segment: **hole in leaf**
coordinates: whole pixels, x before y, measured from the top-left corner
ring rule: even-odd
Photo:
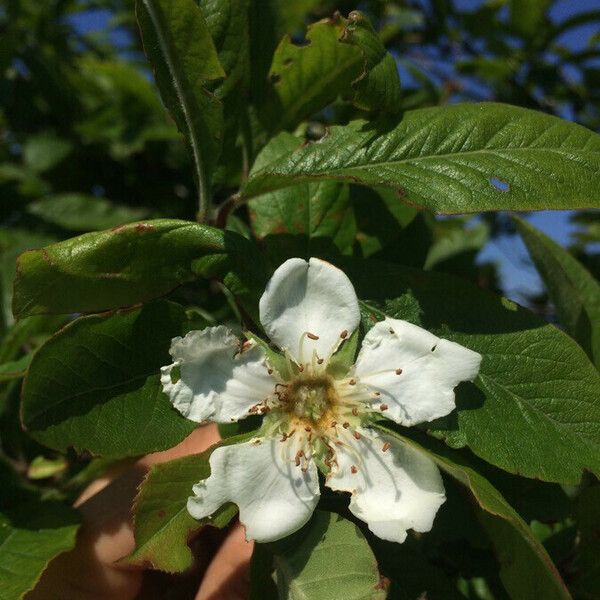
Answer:
[[[491,177],[489,181],[492,186],[499,191],[504,192],[509,192],[510,190],[510,184],[496,177]]]
[[[172,384],[176,384],[181,378],[181,369],[179,365],[175,365],[171,370],[170,372],[170,376]]]

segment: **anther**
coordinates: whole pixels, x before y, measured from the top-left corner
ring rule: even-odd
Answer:
[[[352,474],[356,474],[358,471],[357,467],[355,465],[351,465],[351,470]]]
[[[318,357],[317,362],[319,365],[323,364],[324,360],[323,358],[319,358]]]
[[[381,411],[385,411],[389,408],[387,404],[382,403],[379,407]]]
[[[295,456],[295,464],[296,466],[300,466],[300,459],[305,456],[303,450],[298,450],[298,451]]]
[[[391,447],[391,444],[389,442],[385,442],[383,446],[382,451],[385,452]]]
[[[348,429],[350,427],[350,423],[346,421],[347,422],[344,422],[342,426],[343,426],[344,429]]]
[[[361,435],[358,431],[354,431],[353,434],[354,438],[358,440],[360,440],[362,436]]]
[[[357,407],[353,407],[351,413],[352,411],[352,415],[357,416],[358,416],[358,409]]]
[[[319,336],[316,335],[312,333],[308,332],[307,331],[306,335],[309,339],[314,340],[319,340]]]
[[[352,386],[356,384],[356,380],[353,378],[351,379],[350,379],[348,383],[350,384],[348,385],[352,385]]]
[[[313,429],[309,426],[307,426],[304,428],[306,432],[311,432],[312,430]]]
[[[337,426],[337,422],[336,421],[332,421],[330,425],[330,427],[335,428]]]
[[[343,330],[340,335],[341,338],[344,339],[348,336],[348,332],[347,330]]]
[[[376,396],[381,396],[381,392],[375,391],[374,394]]]
[[[269,368],[267,371],[269,375],[272,375],[273,373],[273,369]]]
[[[302,364],[301,363],[298,367],[299,372],[303,372],[304,370],[304,365]]]
[[[395,334],[395,332],[391,327],[389,330],[390,335],[391,334]]]
[[[397,368],[395,371],[395,374],[398,375],[402,374],[402,372],[403,372],[401,368]]]
[[[434,352],[436,350],[437,346],[437,344],[435,345],[431,348],[431,352]]]

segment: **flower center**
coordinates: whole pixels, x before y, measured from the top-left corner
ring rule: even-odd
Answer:
[[[282,398],[282,405],[285,411],[318,427],[319,423],[331,412],[332,407],[336,404],[337,396],[333,382],[328,376],[307,376],[297,378],[289,383]]]

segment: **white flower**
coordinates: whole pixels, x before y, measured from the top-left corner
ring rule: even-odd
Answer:
[[[265,415],[257,436],[246,442],[216,448],[210,458],[211,476],[194,486],[187,510],[198,520],[210,515],[226,502],[236,503],[248,538],[263,542],[276,540],[295,532],[308,521],[320,498],[318,469],[325,475],[325,484],[332,489],[351,493],[350,510],[381,538],[402,543],[410,529],[420,532],[430,531],[436,512],[445,499],[442,477],[432,460],[410,446],[369,427],[375,418],[385,417],[406,427],[445,416],[455,408],[454,387],[460,382],[477,376],[482,356],[458,344],[438,337],[405,321],[388,318],[374,325],[366,335],[354,366],[343,376],[335,379],[328,368],[331,357],[358,327],[360,317],[357,296],[345,273],[323,260],[293,258],[275,271],[259,303],[261,322],[272,342],[284,352],[286,366],[278,371],[268,361],[260,345],[252,341],[241,343],[225,326],[211,327],[173,340],[170,350],[174,363],[162,368],[162,385],[174,405],[184,416],[195,421],[232,422],[253,414]]]

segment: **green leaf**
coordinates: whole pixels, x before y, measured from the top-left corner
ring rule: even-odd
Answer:
[[[517,600],[537,600],[541,598],[552,600],[570,600],[570,595],[556,568],[544,548],[527,525],[493,485],[475,469],[471,462],[458,453],[449,449],[422,435],[411,435],[411,440],[393,433],[430,457],[444,473],[448,474],[469,490],[480,508],[478,516],[495,549],[500,566],[500,577],[511,597]],[[391,433],[389,429],[379,426],[384,432]]]
[[[510,301],[480,289],[464,281],[442,273],[426,272],[375,261],[344,260],[337,261],[354,283],[359,298],[369,299],[363,306],[364,326],[368,328],[384,314],[413,322],[440,336],[457,342],[482,354],[483,359],[476,385],[464,384],[458,388],[457,409],[447,417],[427,425],[428,429],[454,446],[467,445],[481,458],[510,472],[551,482],[578,483],[584,469],[600,475],[600,376],[578,344],[563,332]]]
[[[133,520],[136,545],[134,550],[125,560],[128,564],[146,566],[172,573],[182,572],[192,566],[193,558],[188,543],[195,532],[207,524],[220,528],[225,527],[237,512],[237,507],[230,503],[226,504],[209,518],[199,521],[193,518],[187,511],[187,499],[192,493],[192,486],[210,475],[209,458],[216,445],[200,454],[192,455],[152,466],[141,487],[134,504],[134,516]],[[230,438],[219,445],[227,445],[244,441],[254,434],[247,434]]]
[[[246,198],[306,181],[332,180],[350,182],[370,186],[384,186],[395,190],[401,201],[444,213],[461,213],[488,210],[514,210],[559,208],[600,207],[597,191],[600,183],[600,136],[578,125],[544,114],[508,105],[486,103],[453,105],[408,111],[398,123],[390,119],[377,123],[357,121],[345,126],[332,127],[324,138],[281,157],[268,166],[253,174],[242,190]]]
[[[58,555],[73,548],[79,524],[75,512],[62,505],[52,502],[41,502],[39,503],[22,505],[17,518],[14,514],[10,516],[0,513],[0,569],[2,584],[0,591],[0,600],[14,600],[22,598],[24,594],[34,587],[49,562]]]
[[[8,381],[13,379],[17,379],[23,377],[33,357],[33,353],[29,353],[16,360],[7,362],[0,364],[0,382]]]
[[[325,598],[350,598],[375,600],[385,598],[385,591],[380,584],[376,560],[366,540],[357,526],[337,514],[316,510],[310,522],[297,533],[268,546],[272,553],[280,599],[293,600],[317,600]]]
[[[576,339],[600,369],[600,286],[591,274],[568,252],[550,238],[522,219],[513,216],[519,232],[525,243],[533,261],[545,284],[549,295],[556,309],[560,321],[570,335]]]
[[[33,359],[23,386],[22,422],[33,438],[50,447],[64,451],[70,447],[87,450],[91,453],[115,457],[132,456],[173,447],[196,427],[173,409],[168,399],[163,393],[159,378],[159,368],[172,362],[168,352],[171,339],[183,332],[186,317],[183,309],[176,304],[160,301],[134,310],[79,318],[58,333],[39,349]]]
[[[344,29],[344,20],[338,15],[318,22],[308,27],[306,35],[307,44],[302,46],[295,45],[287,34],[281,41],[275,52],[269,75],[271,86],[268,104],[262,107],[265,124],[272,130],[281,129],[292,129],[308,117],[324,108],[341,94],[348,91],[353,80],[360,76],[364,60],[362,52],[353,46],[339,42]]]
[[[22,481],[7,463],[0,460],[0,486],[3,493],[0,499],[0,585],[0,600],[17,600],[34,587],[49,562],[58,555],[73,548],[79,524],[76,511],[55,501],[40,501],[36,490]]]
[[[45,133],[29,137],[23,147],[23,160],[26,166],[34,172],[39,173],[47,171],[54,167],[64,160],[71,152],[73,148],[72,143],[65,139],[57,137],[50,133]]]
[[[510,0],[510,24],[521,34],[527,36],[531,36],[538,32],[545,33],[545,29],[539,29],[545,26],[545,21],[544,17],[552,2],[551,0],[528,0],[524,2],[520,0]]]
[[[398,112],[401,107],[401,97],[400,82],[397,65],[392,55],[388,53],[379,37],[368,19],[360,11],[353,11],[349,15],[347,24],[341,41],[354,45],[361,49],[364,57],[363,71],[351,85],[355,92],[353,101],[356,106],[365,110],[379,110],[392,113]]]
[[[348,185],[326,181],[314,183],[304,183],[263,195],[250,201],[249,206],[253,230],[259,238],[281,233],[306,236],[305,257],[312,256],[311,247],[317,238],[329,238],[321,241],[326,243],[330,240],[342,251],[351,249],[356,232],[356,226],[350,200]],[[277,158],[292,151],[300,146],[301,141],[293,135],[284,132],[273,138],[258,156],[253,167],[253,172],[259,170]]]
[[[237,94],[240,99],[244,99],[245,88],[248,84],[249,72],[248,39],[248,0],[199,0],[199,5],[205,18],[207,27],[212,37],[219,61],[226,76],[224,80],[213,86],[216,97],[222,100],[232,94]]]
[[[223,108],[221,102],[206,89],[207,83],[227,76],[219,59],[202,10],[194,0],[136,0],[136,12],[146,54],[153,67],[157,83],[162,99],[191,148],[199,192],[199,218],[205,218],[210,190],[210,178],[221,152],[223,129]]]
[[[195,278],[191,265],[194,260],[204,256],[223,252],[223,233],[215,229],[190,222],[164,219],[126,225],[110,230],[87,234],[57,243],[37,251],[27,252],[19,257],[13,304],[14,314],[20,316],[43,313],[71,313],[101,311],[147,301],[167,293],[179,285]]]
[[[576,512],[576,516],[579,533],[579,557],[577,573],[574,584],[574,588],[579,598],[586,600],[594,600],[600,593],[600,485],[596,484],[584,490],[578,499]]]
[[[0,333],[2,329],[2,320],[5,326],[11,326],[14,320],[11,308],[13,300],[13,288],[16,272],[17,257],[22,252],[49,244],[55,241],[55,237],[22,229],[13,229],[11,230],[0,230],[0,303],[2,311],[0,318]]]
[[[77,193],[69,193],[51,196],[32,202],[27,205],[28,212],[48,222],[59,226],[65,229],[79,232],[106,229],[127,223],[140,220],[148,215],[148,209],[134,208],[115,204],[105,198],[97,198]]]

